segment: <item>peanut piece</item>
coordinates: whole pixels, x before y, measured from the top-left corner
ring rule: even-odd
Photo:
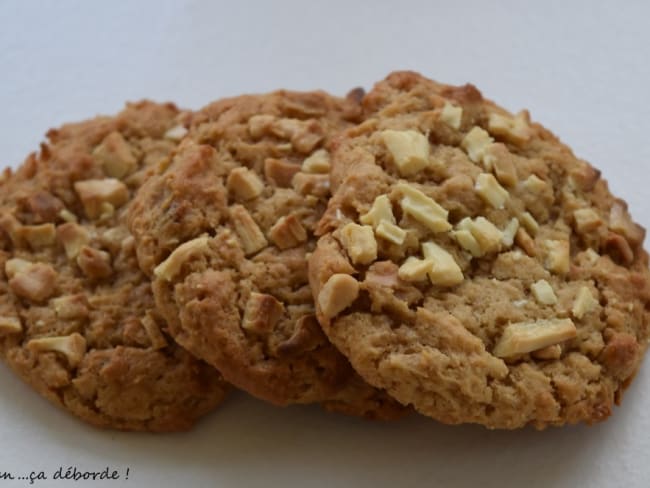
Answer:
[[[535,298],[540,304],[547,305],[553,305],[557,303],[557,297],[552,287],[547,281],[542,279],[531,285],[531,289],[532,293]]]
[[[27,348],[34,352],[56,352],[65,356],[70,366],[75,367],[81,362],[86,352],[86,339],[76,332],[68,336],[49,337],[33,339],[27,343]]]
[[[307,173],[311,173],[328,174],[330,170],[330,160],[329,153],[324,149],[317,150],[304,160],[301,168],[303,172]]]
[[[52,245],[55,241],[56,235],[56,230],[54,224],[46,223],[47,224],[25,226],[21,227],[18,234],[27,241],[32,249],[38,249]]]
[[[462,115],[463,111],[462,107],[455,106],[448,102],[446,102],[440,114],[440,120],[446,124],[450,127],[457,130],[460,129],[461,124],[462,120]]]
[[[151,345],[152,350],[159,350],[167,347],[168,343],[160,329],[160,328],[151,311],[148,311],[146,315],[142,320],[142,325],[149,338]]]
[[[577,334],[576,327],[570,319],[552,319],[548,320],[538,320],[534,322],[523,322],[511,324],[507,326],[501,338],[494,348],[493,354],[498,357],[504,358],[537,350],[575,338]]]
[[[157,266],[154,270],[154,275],[158,278],[162,279],[166,281],[171,281],[180,271],[184,263],[191,259],[194,255],[206,252],[209,248],[209,238],[205,235],[186,242],[180,245],[170,254],[168,258]]]
[[[264,173],[267,180],[275,183],[275,185],[284,188],[290,187],[294,177],[301,169],[300,165],[283,161],[278,159],[268,158],[264,162]]]
[[[412,130],[399,131],[395,130],[384,130],[381,134],[381,138],[391,154],[400,174],[404,176],[412,175],[425,168],[429,163],[429,155],[430,149],[428,139],[422,134],[416,131]]]
[[[395,188],[405,196],[401,199],[400,204],[405,214],[411,215],[416,220],[424,225],[434,232],[445,232],[452,228],[448,221],[448,212],[434,200],[415,188],[405,183],[398,183]]]
[[[271,295],[254,292],[252,292],[246,304],[241,326],[245,330],[259,334],[269,334],[283,315],[285,310],[283,304]]]
[[[350,306],[357,299],[359,292],[359,283],[352,276],[345,274],[333,274],[323,286],[318,296],[318,302],[321,312],[326,319],[332,318]]]
[[[280,217],[273,226],[269,229],[269,237],[279,249],[287,249],[299,245],[307,240],[307,233],[300,220],[297,216],[293,215]]]
[[[477,126],[475,126],[469,131],[461,142],[461,146],[467,153],[471,161],[478,163],[482,162],[487,150],[494,141],[485,130]]]
[[[133,171],[137,166],[137,158],[135,157],[129,144],[119,132],[111,132],[93,151],[93,156],[102,166],[104,172],[108,177],[120,179]]]
[[[227,187],[228,191],[241,201],[245,201],[253,199],[259,196],[263,191],[264,185],[256,173],[245,167],[240,167],[232,170],[229,174],[227,180]]]
[[[76,294],[74,295],[68,295],[55,298],[50,301],[50,303],[58,318],[66,320],[84,318],[88,316],[87,302],[83,294]]]
[[[508,199],[509,195],[508,191],[503,188],[492,174],[488,173],[482,173],[476,178],[475,189],[476,191],[483,200],[495,208],[499,209],[504,207],[505,203]]]
[[[127,186],[119,180],[114,178],[105,178],[107,179],[79,181],[74,183],[74,187],[82,203],[88,218],[93,219],[97,218],[107,211],[106,204],[110,204],[114,209],[126,203],[129,198],[129,194]]]
[[[377,259],[377,244],[373,232],[372,227],[367,225],[359,225],[355,223],[348,223],[340,230],[339,238],[348,255],[353,263],[365,265],[370,263]]]
[[[0,336],[8,334],[13,334],[22,332],[23,328],[20,318],[15,316],[0,316]]]
[[[33,264],[32,262],[19,258],[13,258],[6,261],[4,267],[5,273],[9,279],[13,278],[18,273],[26,272]]]
[[[572,314],[576,319],[581,319],[588,313],[594,309],[599,303],[597,299],[593,295],[590,289],[586,286],[582,286],[579,291],[574,301],[572,309]]]
[[[568,241],[551,240],[547,240],[543,242],[546,249],[546,259],[544,265],[548,270],[558,274],[565,274],[569,271],[570,263],[570,246]]]
[[[454,286],[462,282],[464,278],[462,271],[451,254],[433,242],[426,242],[422,244],[422,249],[425,259],[433,261],[433,265],[428,272],[429,278],[434,285],[445,286]]]
[[[400,267],[398,271],[398,275],[400,279],[411,282],[417,281],[421,281],[427,278],[428,273],[432,270],[435,262],[431,259],[419,259],[412,256],[407,258],[405,262]]]
[[[234,205],[229,209],[235,230],[241,241],[245,255],[248,256],[260,250],[269,244],[257,224],[247,210],[242,205]]]
[[[50,265],[42,263],[29,263],[29,265],[23,267],[22,262],[19,268],[9,280],[9,284],[13,292],[17,295],[35,302],[42,302],[54,294],[57,276],[56,272]],[[5,269],[8,276],[7,266],[14,267],[9,263],[15,260],[11,260],[6,263]]]
[[[80,250],[90,242],[90,236],[87,230],[83,227],[75,223],[69,222],[58,226],[57,231],[57,236],[64,248],[66,255],[69,259],[75,259]]]
[[[83,246],[80,250],[76,258],[77,264],[87,277],[93,279],[100,279],[109,277],[112,273],[111,257],[109,253],[104,251],[93,248],[89,246]]]
[[[292,186],[300,195],[313,195],[319,197],[325,197],[329,195],[330,189],[330,182],[328,174],[311,174],[299,172],[294,175],[292,182]]]
[[[536,254],[536,247],[535,242],[530,236],[525,229],[520,227],[516,232],[515,237],[515,243],[525,251],[528,256],[534,257]]]
[[[389,199],[387,195],[383,195],[376,197],[370,210],[365,214],[360,216],[359,220],[363,224],[370,225],[375,228],[383,221],[395,224],[396,221],[392,211],[392,207]]]
[[[251,136],[258,139],[270,131],[271,125],[275,121],[275,117],[271,115],[253,115],[248,121],[248,129]]]

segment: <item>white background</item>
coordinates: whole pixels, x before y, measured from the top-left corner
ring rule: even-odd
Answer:
[[[148,97],[195,109],[218,97],[282,88],[303,89],[321,88],[340,94],[357,85],[368,87],[394,69],[413,69],[448,83],[474,82],[487,96],[514,111],[527,106],[535,119],[550,127],[580,155],[602,169],[614,192],[627,199],[635,219],[650,227],[648,194],[650,89],[649,2],[491,1],[297,1],[293,2],[109,1],[0,1],[0,165],[16,165],[37,146],[47,128],[96,114],[117,112],[125,101]],[[273,408],[239,393],[189,433],[170,435],[137,435],[94,430],[52,407],[0,366],[0,470],[21,475],[75,465],[86,471],[114,467],[122,476],[129,467],[129,479],[103,483],[99,486],[384,487],[650,487],[650,366],[646,364],[612,418],[601,426],[491,433],[477,426],[446,427],[418,416],[386,425],[325,414],[318,407]],[[29,485],[0,480],[0,487]],[[50,481],[33,486],[68,486]]]

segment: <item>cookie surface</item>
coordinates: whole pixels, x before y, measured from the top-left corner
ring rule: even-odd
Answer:
[[[274,404],[323,402],[326,408],[372,417],[391,418],[403,410],[395,401],[363,382],[352,370],[347,360],[327,341],[316,320],[307,271],[307,256],[316,244],[312,232],[325,207],[329,189],[329,154],[323,149],[334,132],[351,124],[359,115],[359,104],[352,100],[334,98],[321,92],[299,93],[282,91],[266,95],[251,95],[216,102],[196,114],[189,135],[169,164],[145,184],[130,210],[130,227],[136,237],[140,267],[152,274],[157,305],[169,323],[171,333],[179,344],[219,369],[230,383]]]
[[[133,238],[126,227],[126,210],[134,193],[141,184],[148,168],[169,154],[185,131],[181,123],[184,116],[173,106],[142,102],[128,105],[117,117],[103,117],[51,130],[39,153],[30,155],[15,174],[5,176],[0,201],[0,352],[10,367],[44,397],[90,423],[102,427],[127,430],[170,431],[186,429],[221,402],[228,388],[219,373],[175,344],[165,332],[166,325],[156,311],[149,278],[139,270]]]
[[[645,231],[631,220],[625,202],[612,196],[597,170],[575,156],[558,139],[523,112],[514,116],[483,98],[474,86],[452,87],[432,82],[414,73],[400,71],[379,84],[364,98],[365,122],[345,133],[336,143],[332,153],[333,196],[318,229],[322,237],[310,260],[310,281],[315,294],[318,318],[331,341],[344,353],[364,379],[425,414],[447,423],[478,423],[493,428],[515,428],[530,424],[539,428],[577,422],[593,423],[606,419],[638,369],[648,343],[650,293],[647,255],[642,247]]]

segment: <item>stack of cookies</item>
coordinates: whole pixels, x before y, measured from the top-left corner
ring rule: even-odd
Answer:
[[[638,370],[648,344],[650,288],[644,229],[632,221],[625,202],[612,196],[599,173],[523,112],[513,115],[484,98],[474,86],[445,86],[411,72],[396,72],[365,93],[357,88],[343,99],[320,92],[276,92],[217,101],[196,112],[178,110],[173,104],[131,103],[116,117],[100,117],[47,132],[48,140],[14,172],[6,170],[0,185],[0,350],[7,364],[43,396],[93,425],[126,430],[167,431],[187,429],[222,402],[232,385],[275,405],[318,403],[330,411],[388,421],[414,411],[448,424],[477,423],[492,428],[538,427],[605,420]]]

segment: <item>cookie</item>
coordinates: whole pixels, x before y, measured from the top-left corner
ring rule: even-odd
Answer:
[[[217,370],[194,358],[167,336],[165,323],[156,311],[149,278],[138,267],[134,242],[126,226],[126,211],[148,168],[169,154],[186,131],[182,123],[185,115],[173,106],[142,102],[128,105],[117,117],[101,117],[49,131],[39,153],[30,155],[14,175],[7,170],[0,198],[0,354],[11,368],[45,398],[91,424],[102,427],[126,430],[171,431],[186,429],[221,402],[228,388]]]
[[[403,408],[388,396],[364,383],[354,372],[345,358],[329,343],[315,319],[313,300],[308,283],[307,258],[315,246],[313,230],[324,210],[329,192],[329,154],[325,148],[333,133],[357,121],[361,109],[355,99],[338,99],[321,92],[301,93],[282,91],[270,94],[242,96],[217,102],[196,113],[188,137],[168,163],[146,182],[130,209],[130,227],[136,239],[140,266],[152,276],[156,302],[176,342],[217,368],[231,384],[276,405],[322,402],[326,408],[372,417],[389,418],[401,413]]]
[[[626,204],[611,194],[599,171],[577,157],[550,132],[531,120],[526,111],[513,115],[489,101],[472,85],[456,87],[439,84],[410,72],[396,72],[375,87],[364,99],[365,121],[344,133],[334,145],[331,158],[334,194],[317,230],[322,236],[310,260],[310,280],[317,305],[317,315],[325,332],[365,380],[428,416],[449,424],[476,423],[492,428],[543,427],[581,422],[590,424],[606,419],[637,371],[648,344],[650,294],[647,253],[642,248],[645,230],[631,220]]]

